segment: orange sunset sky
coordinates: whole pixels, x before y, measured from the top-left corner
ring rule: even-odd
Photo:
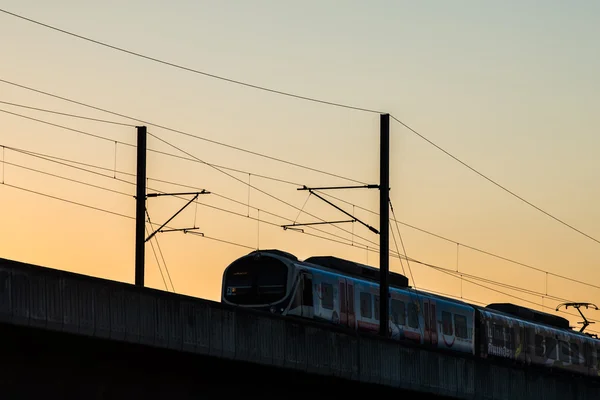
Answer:
[[[407,255],[417,260],[471,276],[469,282],[417,263],[410,263],[411,286],[486,303],[511,302],[550,312],[562,299],[600,303],[600,240],[600,170],[597,159],[600,57],[598,49],[600,2],[522,1],[307,1],[301,2],[253,1],[100,2],[5,0],[1,9],[100,41],[205,72],[282,91],[390,113],[456,157],[528,201],[593,238],[586,237],[507,193],[451,158],[396,122],[391,123],[391,198]],[[161,64],[93,44],[0,12],[1,51],[0,80],[0,257],[132,283],[134,279],[135,149],[136,121],[77,105],[10,84],[22,85],[205,138],[370,184],[379,181],[379,115],[315,103],[244,87]],[[333,241],[279,228],[290,221],[344,220],[345,216],[316,198],[296,187],[354,184],[348,180],[278,162],[147,124],[150,134],[148,148],[225,167],[229,176],[207,165],[148,151],[148,193],[190,191],[190,187],[209,190],[168,225],[176,229],[197,226],[206,238],[178,232],[160,233],[151,242],[177,293],[219,301],[222,272],[231,261],[255,248],[279,248],[303,259],[312,255],[333,255],[378,267],[378,236],[357,223],[304,229]],[[335,202],[369,224],[379,228],[378,213],[378,191],[362,189],[326,192],[347,202]],[[149,198],[147,205],[152,222],[162,224],[186,203],[186,198]],[[150,242],[146,247],[146,286],[166,290]],[[123,123],[119,125],[47,113],[21,105]],[[548,272],[538,272],[466,247],[483,250]],[[390,269],[410,275],[407,265],[392,257]],[[27,119],[23,115],[81,131],[77,132]],[[476,279],[485,279],[520,288],[508,288]],[[600,311],[586,311],[590,318],[600,320]],[[556,274],[576,279],[589,285],[556,278]],[[450,239],[444,240],[404,224]],[[395,225],[391,226],[403,254]],[[390,250],[397,251],[391,234]]]

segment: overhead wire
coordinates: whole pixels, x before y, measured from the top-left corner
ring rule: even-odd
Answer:
[[[225,175],[239,182],[244,185],[249,187],[257,191],[298,211],[302,210],[296,206],[253,185],[228,173],[221,169],[210,164],[205,164],[215,169]],[[163,139],[152,133],[148,132],[148,136],[149,135],[169,146],[187,155],[188,156],[202,161],[197,157],[177,146]],[[332,223],[332,227],[336,228],[348,234],[355,236],[360,237],[354,233],[340,227]],[[323,219],[311,213],[303,211],[308,215],[322,222],[328,222]],[[368,241],[368,239],[363,238],[363,240]]]
[[[394,222],[399,223],[411,228],[428,234],[449,242],[455,243],[461,246],[493,257],[540,272],[542,272],[555,277],[598,289],[600,289],[600,285],[596,285],[545,270],[520,262],[468,245],[446,238],[442,236],[414,226],[403,222],[393,218]],[[286,180],[271,177],[255,173],[219,165],[208,163],[197,158],[189,158],[149,148],[148,151],[176,158],[229,170],[236,172],[247,174],[251,174],[257,177],[297,186],[301,186],[300,184]],[[66,126],[8,111],[0,109],[0,112],[2,112],[41,123],[46,124],[92,137],[99,139],[118,143],[130,147],[135,147],[135,145],[129,143],[108,138],[100,135],[94,134],[78,129],[71,128]],[[322,194],[326,196],[350,204],[358,208],[376,215],[380,214],[366,208],[346,201],[338,197],[325,193]],[[71,114],[61,113],[61,114],[79,118],[89,119],[90,118]],[[100,122],[117,123],[113,121],[109,121],[92,119]],[[0,103],[15,104],[6,102],[0,101]],[[127,124],[121,124],[127,126],[132,126]],[[36,108],[25,106],[27,108]],[[50,110],[41,110],[45,112]],[[372,240],[370,243],[375,244]]]
[[[3,184],[3,185],[35,194],[61,201],[71,204],[80,206],[122,217],[133,220],[136,218],[127,215],[96,207],[90,206],[86,204],[73,201],[59,197],[28,189],[18,186],[6,183]],[[555,310],[551,307],[537,303],[530,300],[501,291],[500,291],[467,279],[461,278],[466,282],[470,283],[507,296],[544,308]],[[413,258],[409,258],[404,255],[402,255],[405,259],[421,265],[429,267],[446,274],[455,278],[460,278],[452,273],[453,271],[445,268],[436,266],[432,264],[426,263]],[[201,237],[246,248],[250,249],[254,249],[254,247],[207,236],[203,234]],[[559,311],[577,317],[578,315],[559,310]],[[311,236],[319,237],[320,236],[304,232],[302,233]],[[402,256],[398,255],[390,254],[390,256],[399,258]],[[587,319],[593,322],[597,322],[597,320],[590,318]],[[194,234],[193,230],[185,233]],[[148,222],[152,225],[158,225],[150,221]],[[348,243],[338,242],[339,243],[348,245]],[[521,292],[524,289],[518,288]],[[323,238],[328,240],[330,238]],[[494,282],[493,284],[498,284]]]
[[[539,307],[544,308],[557,312],[558,311],[553,307],[550,307],[527,299],[504,292],[490,287],[470,280],[465,278],[460,278],[450,273],[439,268],[435,270],[456,278],[461,279],[466,282],[471,284],[509,297],[514,298],[526,303],[532,304]],[[563,310],[558,310],[560,312],[571,316],[580,317],[580,315],[572,313],[567,312]],[[600,321],[590,318],[586,318],[592,322],[600,322]],[[428,266],[430,265],[423,263],[417,261],[417,263]]]
[[[430,235],[443,240],[483,254],[527,268],[536,271],[547,274],[554,277],[597,289],[600,289],[600,286],[579,280],[526,264],[488,251],[453,240],[440,235],[398,220],[392,211],[393,217],[389,220],[396,223],[396,229],[399,230],[397,224],[401,224],[410,228]],[[362,206],[356,205],[341,198],[325,193],[321,193],[324,195],[334,199],[354,206],[357,208],[375,215],[380,214]],[[183,187],[197,189],[201,188],[168,181],[164,181],[151,178],[152,180],[163,183],[174,184]],[[223,198],[241,205],[247,205],[246,203],[221,195],[217,193],[213,192],[215,196]],[[280,218],[289,222],[293,222],[289,218],[267,212],[269,211],[262,210],[267,214]],[[267,179],[278,180],[276,178],[254,174],[255,175]],[[194,159],[184,157],[184,159],[194,162],[200,162]],[[174,154],[165,153],[175,157],[180,157]],[[370,241],[368,242],[376,246],[376,242]],[[228,167],[217,166],[226,170]],[[7,149],[16,149],[6,146]],[[371,249],[375,252],[377,247]],[[109,167],[105,169],[113,171]],[[299,184],[291,183],[291,184],[299,186]],[[99,168],[96,165],[91,167]],[[357,236],[357,237],[364,240],[364,238]],[[125,174],[122,170],[120,173]],[[128,174],[133,176],[136,174]]]
[[[17,87],[75,104],[88,108],[142,123],[146,125],[151,126],[190,137],[210,143],[246,153],[299,168],[341,179],[352,182],[362,184],[366,183],[355,179],[332,173],[322,170],[268,155],[228,144],[204,137],[196,135],[180,130],[172,128],[159,124],[129,116],[113,111],[92,105],[81,102],[57,95],[0,78],[0,82]]]
[[[74,37],[102,46],[125,53],[155,62],[197,74],[251,88],[299,99],[348,109],[371,113],[381,113],[380,111],[324,100],[312,97],[303,96],[292,93],[269,88],[240,81],[209,73],[152,57],[103,42],[96,40],[65,30],[32,19],[0,8],[1,12],[24,20]]]
[[[176,68],[224,81],[251,88],[308,101],[339,107],[371,113],[383,114],[380,111],[333,102],[286,92],[244,82],[209,73],[146,55],[119,47],[62,29],[9,11],[4,9],[0,9],[1,12],[12,16],[86,41],[115,50],[142,58]],[[389,114],[391,118],[456,161],[503,190],[556,221],[586,237],[600,244],[599,240],[567,223],[561,219],[549,213],[518,195],[472,167],[447,151],[393,115]]]
[[[513,290],[522,292],[530,295],[539,296],[543,298],[554,299],[561,301],[571,301],[571,300],[534,291],[506,284],[496,281],[480,277],[476,275],[463,273],[458,273],[449,269],[422,262],[423,261],[413,260],[414,262],[425,265],[431,268],[438,269],[449,273],[467,277],[498,286],[504,287]],[[201,205],[245,218],[249,218],[246,215],[222,208],[201,203]],[[167,181],[160,181],[165,183],[178,186],[197,190],[201,190],[201,188],[189,185]],[[396,255],[392,250],[390,256],[399,258],[402,265],[402,258],[397,256],[401,254],[396,243]],[[277,227],[280,225],[265,220],[259,221],[257,218],[249,217],[254,220]],[[221,197],[230,200],[242,205],[246,205],[245,203],[222,196]],[[121,181],[135,186],[135,183],[124,180]],[[330,240],[329,238],[325,238],[318,235],[311,235],[326,240]],[[91,171],[77,167],[73,167],[81,170],[96,173],[95,171]],[[75,182],[90,186],[87,182],[76,181]],[[112,179],[109,175],[99,174],[101,176]],[[270,214],[282,219],[287,219],[272,213]],[[411,260],[404,253],[404,256],[407,262]],[[335,242],[347,245],[348,243],[337,241],[333,241]],[[103,168],[92,165],[87,165],[93,168]],[[397,220],[394,211],[393,212],[393,220]],[[102,189],[104,188],[96,185],[90,185]],[[34,171],[44,173],[43,171],[32,169]],[[393,206],[390,200],[390,207],[393,210]],[[414,282],[414,278],[411,270],[411,277]],[[49,174],[53,176],[62,177],[55,174]],[[127,196],[131,195],[121,192],[121,193]],[[70,165],[61,163],[60,164],[69,166]],[[268,210],[263,212],[269,214]],[[150,176],[148,180],[153,180]],[[108,167],[104,169],[110,170]],[[394,233],[393,228],[391,233]],[[135,174],[128,174],[132,176]],[[71,160],[65,160],[68,162]],[[187,200],[183,198],[181,200]],[[292,221],[288,219],[286,221]],[[156,190],[151,188],[151,190]]]
[[[160,244],[156,235],[152,238],[156,241],[157,247],[161,256],[168,278],[174,293],[176,292],[170,275],[168,267],[167,267],[165,259],[161,249]],[[145,210],[146,217],[147,215],[148,222],[152,225],[151,219],[147,207]],[[158,263],[158,258],[157,261]]]
[[[371,113],[383,114],[380,111],[333,102],[286,92],[244,82],[209,73],[153,57],[129,50],[65,30],[9,11],[1,8],[0,11],[6,14],[64,34],[115,50],[162,64],[227,82],[290,97],[324,104],[339,107]],[[456,161],[503,190],[558,222],[586,237],[600,244],[599,240],[567,223],[561,219],[547,212],[488,177],[467,164],[439,146],[393,115],[389,114],[391,118]]]
[[[405,123],[394,116],[390,115],[392,119],[436,148],[459,163],[494,185],[542,213],[567,227],[599,244],[600,244],[600,240],[599,240],[569,224],[561,219],[549,213],[518,195],[484,174],[480,172],[444,149]]]
[[[392,217],[391,220],[399,224],[448,242],[504,261],[532,270],[547,274],[551,276],[597,289],[600,289],[600,285],[596,285],[546,270],[518,261],[472,246],[454,240],[435,233],[398,220]],[[377,216],[379,216],[379,213],[365,207],[353,203],[333,195],[326,193],[322,194],[326,196],[353,206],[359,209]]]
[[[157,266],[159,270],[162,280],[165,286],[165,291],[169,291],[160,263],[152,241],[150,241],[151,248],[156,260]],[[147,226],[145,226],[145,230],[147,235],[148,235],[149,237],[150,233]]]
[[[47,95],[105,112],[125,118],[133,120],[198,139],[203,140],[255,155],[302,168],[325,174],[357,183],[366,184],[364,182],[325,171],[306,166],[256,152],[219,142],[181,131],[145,121],[93,106],[68,99],[12,82],[0,78],[0,82],[2,82],[13,85]],[[592,240],[600,244],[599,240],[567,223],[563,220],[551,214],[523,198],[472,167],[456,157],[393,115],[389,114],[391,118],[427,142],[453,159],[498,187],[532,207],[567,227]],[[31,117],[22,116],[25,118],[33,119]],[[7,113],[11,113],[5,110],[0,110]],[[101,121],[110,123],[112,121]],[[50,110],[41,110],[45,112]]]
[[[297,95],[246,83],[218,76],[151,57],[101,42],[57,28],[5,10],[0,9],[2,12],[28,21],[72,36],[133,55],[192,72],[238,84],[279,94],[336,106],[375,113],[382,113],[378,111],[350,106]],[[560,223],[589,238],[600,244],[600,241],[536,206],[471,167],[420,134],[409,126],[395,117],[391,116],[394,120],[413,132],[446,154],[492,183],[529,205]],[[399,222],[394,218],[397,224]]]
[[[74,118],[87,120],[91,121],[117,125],[129,127],[136,127],[136,125],[102,119],[94,118],[75,114],[67,113],[41,108],[10,102],[0,100],[0,104],[4,104],[13,106],[23,108],[59,115],[66,116]]]
[[[20,153],[29,155],[40,159],[94,174],[131,185],[137,184],[132,182],[95,171],[91,171],[80,167],[70,165],[67,163],[72,162],[92,168],[96,168],[113,172],[112,168],[101,167],[86,163],[79,162],[56,157],[60,161],[52,160],[55,157],[12,147],[6,145],[6,148]],[[260,220],[257,218],[248,216],[228,210],[196,201],[196,203],[202,206],[216,209],[220,211],[234,213],[257,221],[263,223],[272,225],[281,228],[281,225],[264,220]],[[311,226],[310,228],[318,232],[351,242],[351,240],[327,231]],[[211,194],[241,205],[246,205],[248,204],[211,191]],[[167,181],[148,178],[152,180],[199,190],[202,190],[203,188],[179,184]],[[264,214],[270,215],[288,222],[292,222],[292,219],[264,210],[263,211]],[[357,243],[355,247],[362,248],[368,248],[367,246]],[[135,174],[119,171],[120,174],[135,176]],[[314,237],[319,237],[326,240],[332,240],[328,238],[317,235]],[[174,197],[187,200],[178,195]],[[148,189],[162,192],[150,187]],[[360,235],[355,236],[362,239]],[[334,240],[334,242],[339,243],[339,241]],[[376,251],[374,248],[369,250]],[[253,205],[252,208],[257,209]]]

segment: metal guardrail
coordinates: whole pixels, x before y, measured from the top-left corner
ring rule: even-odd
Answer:
[[[505,366],[474,358],[458,356],[403,345],[374,337],[365,337],[309,323],[304,323],[272,315],[237,309],[218,303],[102,279],[0,259],[0,322],[141,344],[235,360],[244,361],[373,383],[464,399],[496,399],[507,400],[530,399],[583,400],[600,399],[600,386],[596,380],[547,373],[536,370]]]

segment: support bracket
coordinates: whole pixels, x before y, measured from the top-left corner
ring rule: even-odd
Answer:
[[[191,199],[182,207],[170,218],[157,229],[148,236],[145,240],[146,243],[148,241],[158,233],[163,232],[184,231],[185,234],[188,231],[200,229],[196,227],[183,229],[169,229],[163,230],[164,227],[179,214],[189,205],[198,198],[199,195],[212,193],[205,190],[203,190],[200,192],[171,193],[155,193],[147,194],[147,197],[172,196],[193,195],[195,196]]]
[[[378,189],[380,185],[370,184],[367,185],[353,186],[322,187],[310,188],[304,185],[296,190],[308,190],[310,194],[311,194],[335,208],[351,218],[353,219],[349,220],[317,222],[307,223],[297,223],[280,226],[285,230],[290,229],[293,227],[315,225],[330,224],[351,223],[358,222],[363,225],[376,234],[380,232],[375,228],[362,221],[318,194],[314,191],[319,190],[348,189],[357,189],[361,188],[372,189]]]

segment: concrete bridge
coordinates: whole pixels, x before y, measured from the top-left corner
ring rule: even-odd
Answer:
[[[235,394],[274,396],[289,395],[295,392],[318,394],[330,389],[336,395],[355,395],[359,388],[373,394],[414,394],[421,398],[490,399],[600,399],[600,384],[598,380],[534,368],[527,368],[403,345],[377,337],[369,337],[323,325],[233,308],[214,302],[12,261],[0,258],[0,344],[2,348],[0,388],[8,398],[23,398],[56,395],[60,398],[186,398]]]

